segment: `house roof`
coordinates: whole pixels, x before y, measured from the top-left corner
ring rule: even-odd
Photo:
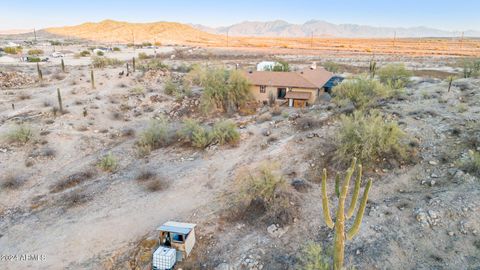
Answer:
[[[322,68],[318,68],[314,70],[308,69],[296,72],[284,72],[262,71],[254,71],[246,73],[246,76],[250,83],[254,85],[277,86],[289,87],[306,88],[310,88],[315,89],[323,87],[326,82],[334,75]]]
[[[168,221],[156,229],[160,231],[171,232],[186,235],[190,233],[190,231],[197,225],[195,224],[189,223],[185,223]]]
[[[288,99],[295,99],[306,100],[310,99],[311,94],[310,92],[294,91],[290,91],[286,93],[285,98]]]

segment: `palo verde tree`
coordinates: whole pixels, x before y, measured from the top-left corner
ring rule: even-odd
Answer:
[[[357,214],[355,218],[353,226],[347,231],[345,229],[345,222],[353,216],[356,206],[360,190],[362,171],[362,166],[358,164],[358,168],[355,181],[355,185],[350,205],[346,213],[345,212],[345,203],[351,178],[354,173],[357,159],[354,158],[350,167],[347,171],[345,178],[340,189],[340,178],[338,173],[335,180],[335,192],[338,198],[338,205],[336,213],[336,219],[334,223],[330,214],[326,189],[327,172],[325,168],[323,172],[321,189],[322,193],[322,205],[325,222],[330,229],[334,229],[333,262],[333,270],[341,270],[344,262],[344,258],[345,240],[351,240],[359,231],[362,220],[365,210],[369,191],[373,181],[369,179],[365,188]]]

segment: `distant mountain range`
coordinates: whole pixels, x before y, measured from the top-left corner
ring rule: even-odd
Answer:
[[[408,28],[396,27],[379,27],[351,24],[335,24],[319,20],[312,20],[308,21],[303,24],[294,24],[281,20],[263,22],[247,21],[225,27],[214,28],[196,24],[191,25],[200,30],[211,33],[224,35],[228,34],[232,36],[246,36],[269,37],[310,37],[312,34],[316,37],[335,37],[358,38],[375,38],[392,37],[396,34],[397,37],[410,37],[414,38],[427,37],[457,37],[463,34],[457,31],[448,31],[425,27],[414,27]],[[480,37],[480,31],[469,30],[464,32],[464,36],[469,37]]]

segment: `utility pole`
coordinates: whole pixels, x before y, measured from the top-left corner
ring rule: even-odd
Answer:
[[[460,45],[461,49],[463,49],[463,44],[464,36],[464,32],[462,32],[461,36]]]
[[[226,37],[227,41],[227,49],[229,46],[229,29],[227,29]]]
[[[135,46],[135,36],[133,30],[131,30],[132,38],[133,47],[134,53],[136,49]]]
[[[310,47],[313,48],[313,32],[312,30],[311,35]]]

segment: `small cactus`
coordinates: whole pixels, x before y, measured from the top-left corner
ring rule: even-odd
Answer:
[[[91,73],[91,81],[92,89],[95,89],[94,73],[94,72],[92,68]]]
[[[65,66],[63,58],[61,60],[61,68],[63,73],[65,73]]]
[[[324,218],[327,226],[331,229],[335,229],[334,244],[334,256],[333,261],[334,263],[333,270],[341,270],[343,266],[344,258],[345,239],[350,240],[358,233],[362,220],[366,206],[369,191],[373,181],[371,179],[367,182],[359,208],[352,227],[346,233],[345,228],[345,221],[352,217],[356,206],[359,194],[362,174],[362,166],[358,164],[358,169],[355,181],[355,185],[351,202],[346,214],[345,213],[345,202],[351,177],[354,173],[356,164],[356,158],[354,158],[350,167],[347,171],[343,183],[340,188],[340,179],[338,174],[335,181],[336,185],[336,192],[339,199],[337,209],[335,222],[331,219],[326,188],[327,172],[325,168],[323,172],[321,188],[322,196],[322,206]]]
[[[370,62],[369,66],[369,70],[371,78],[374,78],[375,76],[376,71],[377,67],[376,65],[376,61],[372,59]]]
[[[136,70],[135,57],[133,57],[132,62],[132,67],[134,73]]]
[[[129,63],[126,63],[127,76],[128,76],[130,72],[129,67]]]
[[[448,82],[448,92],[450,92],[453,82],[455,79],[455,77],[454,76],[450,76],[447,78]]]
[[[43,80],[43,75],[38,62],[37,61],[36,67],[37,65],[37,71],[39,79],[39,80]]]
[[[59,88],[57,88],[57,95],[59,107],[60,113],[63,114],[63,109],[62,100],[61,93]]]

